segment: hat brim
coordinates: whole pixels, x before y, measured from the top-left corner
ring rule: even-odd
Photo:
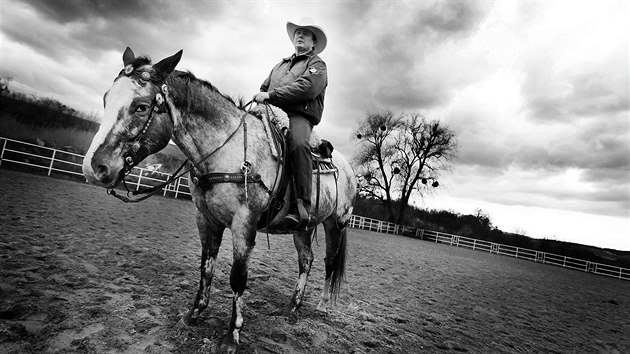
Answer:
[[[299,28],[303,28],[307,29],[313,33],[316,37],[317,43],[314,50],[316,54],[320,53],[326,48],[327,42],[327,38],[325,33],[321,27],[314,25],[301,25],[295,24],[291,22],[287,22],[286,29],[287,27],[287,33],[292,43],[294,37],[295,31]]]

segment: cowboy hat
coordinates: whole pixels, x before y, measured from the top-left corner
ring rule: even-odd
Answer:
[[[308,18],[303,18],[300,22],[303,24],[296,24],[288,21],[286,25],[288,35],[291,41],[293,42],[295,31],[299,28],[304,28],[309,30],[315,35],[316,39],[315,54],[319,54],[325,49],[327,42],[326,34],[322,28],[316,25],[314,25],[312,19]]]

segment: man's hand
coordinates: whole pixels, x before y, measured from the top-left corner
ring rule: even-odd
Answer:
[[[269,93],[265,92],[258,92],[253,96],[253,100],[257,103],[262,103],[270,98]]]

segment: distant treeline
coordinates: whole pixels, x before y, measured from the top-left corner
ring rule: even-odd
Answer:
[[[492,225],[490,216],[483,213],[476,215],[464,215],[452,211],[419,209],[410,206],[409,210],[403,217],[403,225],[417,228],[437,231],[492,242],[566,256],[589,261],[630,268],[630,252],[614,250],[549,239],[539,239],[517,234],[504,232]],[[384,220],[384,215],[388,215],[386,206],[378,201],[359,197],[355,203],[354,214],[380,220],[394,222],[389,220]]]
[[[0,96],[1,104],[1,112],[2,116],[8,115],[13,116],[31,127],[46,128],[74,128],[92,132],[95,134],[101,124],[89,119],[75,110],[51,98],[35,98],[20,94],[4,94]]]

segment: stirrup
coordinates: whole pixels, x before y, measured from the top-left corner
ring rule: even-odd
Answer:
[[[292,214],[288,214],[284,217],[284,221],[291,224],[292,225],[298,225],[300,224],[300,220],[298,215]]]
[[[299,217],[299,223],[298,227],[299,229],[306,228],[308,225],[310,221],[310,216],[303,204],[303,200],[299,199],[297,201],[297,209]]]

